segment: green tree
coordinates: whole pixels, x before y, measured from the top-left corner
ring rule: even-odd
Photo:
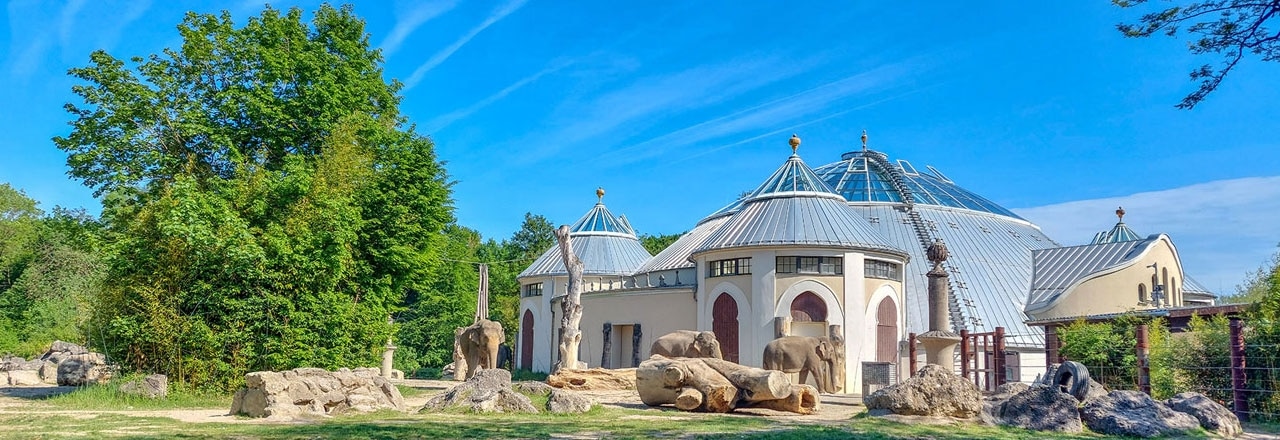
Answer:
[[[509,243],[517,253],[513,256],[530,260],[525,262],[527,264],[555,245],[554,226],[543,216],[526,212],[520,229],[514,233]]]
[[[641,234],[639,238],[642,244],[650,254],[655,255],[665,249],[681,237],[684,233],[676,234],[661,234],[655,235]]]
[[[53,139],[67,153],[71,173],[104,198],[103,224],[108,257],[105,286],[97,297],[93,322],[106,333],[99,345],[131,368],[165,373],[180,381],[199,386],[233,387],[248,370],[371,365],[396,327],[387,319],[402,311],[405,293],[433,291],[444,271],[438,255],[446,242],[440,231],[453,222],[449,180],[430,140],[414,132],[398,112],[400,83],[383,81],[382,56],[370,47],[364,24],[350,9],[322,5],[307,22],[298,8],[282,11],[269,8],[237,28],[230,14],[188,14],[180,26],[181,47],[124,62],[102,51],[92,53],[89,66],[70,70],[85,83],[72,88],[84,103],[66,105],[73,117],[71,134]]]
[[[1204,0],[1169,6],[1164,6],[1142,15],[1136,23],[1121,23],[1116,26],[1126,37],[1144,38],[1159,33],[1174,37],[1182,30],[1193,37],[1187,48],[1195,55],[1212,54],[1219,55],[1223,58],[1218,68],[1206,63],[1190,73],[1191,80],[1200,82],[1197,89],[1185,97],[1176,107],[1184,109],[1191,109],[1217,88],[1226,76],[1247,55],[1257,56],[1264,61],[1280,61],[1280,33],[1266,26],[1275,24],[1280,12],[1280,2],[1245,0]],[[1146,4],[1148,0],[1112,0],[1113,4],[1123,8],[1131,8]]]

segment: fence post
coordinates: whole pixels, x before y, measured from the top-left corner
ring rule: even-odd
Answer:
[[[969,380],[969,365],[970,347],[968,334],[968,330],[961,330],[960,334],[961,342],[960,365],[961,363],[961,376]]]
[[[1245,347],[1243,333],[1243,323],[1240,317],[1229,317],[1231,375],[1232,379],[1233,403],[1233,411],[1241,421],[1249,422],[1249,411],[1247,397]]]
[[[1147,395],[1151,394],[1149,370],[1148,349],[1149,345],[1148,338],[1148,326],[1145,324],[1140,324],[1135,328],[1137,364],[1137,384],[1140,390]]]
[[[1006,348],[1005,341],[1005,327],[996,327],[994,336],[995,340],[995,353],[993,357],[994,379],[995,388],[1006,383],[1005,358],[1005,352]]]
[[[909,333],[908,337],[909,367],[909,376],[913,377],[917,369],[917,337],[915,333]]]

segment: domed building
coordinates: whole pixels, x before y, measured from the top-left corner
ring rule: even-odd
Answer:
[[[864,133],[860,150],[843,154],[839,161],[811,169],[796,152],[801,140],[792,137],[793,154],[757,188],[699,221],[691,230],[656,255],[647,254],[625,217],[612,215],[601,200],[571,227],[571,244],[584,265],[582,361],[608,368],[633,367],[646,358],[653,339],[675,330],[708,330],[716,333],[727,360],[760,367],[765,344],[782,335],[827,336],[837,341],[845,360],[832,377],[846,393],[861,390],[864,362],[896,364],[898,375],[907,374],[907,334],[929,331],[925,249],[940,238],[951,253],[943,265],[949,276],[951,330],[983,333],[1002,327],[1006,335],[1007,379],[1027,381],[1044,369],[1046,344],[1043,329],[1026,325],[1029,320],[1211,302],[1213,296],[1181,273],[1176,250],[1166,235],[1142,238],[1122,223],[1085,246],[1063,247],[1026,219],[962,187],[931,166],[920,171],[910,163],[867,148]],[[558,249],[553,246],[517,277],[522,285],[521,318],[516,361],[518,367],[547,372],[555,363],[561,296],[566,293],[567,277]],[[1167,278],[1146,277],[1152,264],[1168,273]],[[1153,302],[1150,293],[1162,288],[1164,303]]]

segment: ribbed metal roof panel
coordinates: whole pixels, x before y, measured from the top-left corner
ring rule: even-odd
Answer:
[[[697,247],[727,221],[729,217],[720,217],[699,224],[693,229],[683,235],[669,246],[647,261],[638,269],[637,273],[648,273],[665,270],[693,267],[694,263],[690,261],[690,257]]]
[[[1155,242],[1159,235],[1154,235],[1145,240],[1082,245],[1041,250],[1034,252],[1034,274],[1026,309],[1033,310],[1048,306],[1067,290],[1070,286],[1092,274],[1122,265],[1138,257]]]
[[[602,202],[597,204],[569,228],[572,233],[598,232],[609,233],[616,233],[635,236],[635,232],[624,218],[615,217],[605,206]]]
[[[1043,333],[1041,329],[1026,326],[1023,308],[1031,279],[1031,250],[1059,246],[1034,226],[1021,220],[987,213],[917,204],[914,208],[920,215],[923,226],[930,237],[943,238],[950,254],[946,267],[950,275],[951,292],[959,310],[953,310],[952,318],[959,317],[962,322],[952,324],[976,332],[992,332],[997,325],[1005,327],[1010,345],[1025,347],[1043,346]],[[928,330],[927,272],[931,265],[924,254],[925,249],[903,205],[851,203],[851,208],[857,212],[894,245],[908,251],[911,257],[904,269],[908,331],[922,333]]]
[[[1216,296],[1216,294],[1205,287],[1197,281],[1184,273],[1184,277],[1182,289],[1185,292]]]
[[[906,253],[893,245],[837,197],[802,196],[798,195],[757,199],[748,203],[696,249],[695,253],[720,249],[749,246],[791,245],[826,246],[880,250],[895,253]]]
[[[570,235],[570,243],[575,253],[584,264],[584,275],[631,275],[648,260],[652,257],[636,238],[613,235],[585,234],[587,235]],[[518,278],[551,275],[563,275],[567,274],[558,246],[552,246],[519,275]]]

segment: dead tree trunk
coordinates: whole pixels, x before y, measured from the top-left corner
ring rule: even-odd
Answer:
[[[555,372],[564,369],[579,369],[586,366],[577,359],[582,335],[579,327],[582,316],[582,310],[581,301],[583,264],[572,249],[570,239],[570,231],[568,225],[563,225],[555,232],[562,258],[568,274],[567,294],[561,301],[562,314],[561,323],[561,340],[559,344],[560,362],[556,365]]]

